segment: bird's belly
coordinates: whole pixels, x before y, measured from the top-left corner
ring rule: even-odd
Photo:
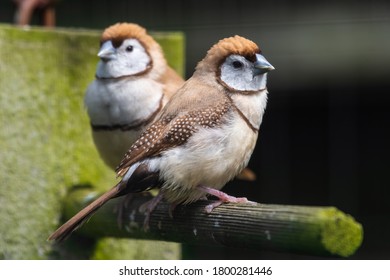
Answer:
[[[119,164],[123,158],[125,154],[130,147],[135,141],[138,137],[142,131],[142,127],[138,130],[123,131],[118,129],[116,130],[100,130],[92,132],[94,142],[97,149],[101,157],[104,161],[110,168],[114,170]]]
[[[108,125],[119,124],[136,125],[143,121],[147,121],[154,113],[159,111],[163,101],[163,92],[160,84],[152,81],[145,81],[145,79],[127,81],[107,82],[98,80],[93,82],[86,92],[85,103],[91,123],[98,125]]]
[[[175,203],[189,203],[197,200],[204,196],[204,193],[198,190],[195,186],[202,185],[220,190],[226,183],[232,179],[247,165],[256,143],[257,135],[245,122],[242,118],[237,117],[221,128],[203,128],[196,132],[183,147],[178,147],[170,150],[164,153],[161,160],[160,171],[161,177],[165,182],[162,188],[166,199],[170,202]]]

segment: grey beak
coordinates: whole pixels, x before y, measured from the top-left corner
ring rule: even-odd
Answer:
[[[110,41],[105,41],[107,42],[103,43],[97,55],[102,59],[105,60],[110,60],[115,58],[116,56],[116,50],[112,44],[112,42]]]
[[[265,58],[263,55],[257,54],[256,55],[256,61],[254,64],[255,69],[254,71],[254,75],[257,75],[266,73],[275,69]]]

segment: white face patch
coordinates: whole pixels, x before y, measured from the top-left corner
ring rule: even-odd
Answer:
[[[144,71],[148,68],[151,63],[151,59],[147,52],[140,42],[136,39],[127,39],[123,41],[120,47],[117,48],[111,58],[107,60],[100,60],[98,64],[96,73],[98,77],[105,78],[115,78],[123,76],[134,75],[140,73]]]
[[[255,70],[254,63],[239,55],[229,55],[226,59],[221,66],[221,80],[227,85],[231,88],[241,91],[257,91],[266,87],[267,73],[255,75]]]

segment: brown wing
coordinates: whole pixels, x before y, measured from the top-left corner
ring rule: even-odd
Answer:
[[[226,99],[211,107],[200,110],[193,110],[183,114],[179,114],[175,116],[169,115],[164,115],[147,129],[131,147],[124,157],[120,164],[116,170],[118,176],[124,176],[130,167],[130,166],[139,161],[144,159],[158,156],[164,151],[183,144],[201,127],[209,128],[217,125],[221,123],[226,112],[231,108],[231,104],[228,99]]]

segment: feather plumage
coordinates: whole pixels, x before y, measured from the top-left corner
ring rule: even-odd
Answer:
[[[205,211],[209,212],[223,202],[246,202],[246,198],[236,198],[219,191],[224,185],[241,171],[248,163],[256,142],[259,128],[267,101],[267,90],[261,86],[266,82],[266,73],[274,68],[265,59],[262,61],[266,68],[259,72],[256,54],[260,51],[255,43],[240,36],[235,36],[220,41],[209,50],[205,58],[199,63],[193,76],[185,83],[165,106],[156,121],[145,130],[130,148],[116,170],[118,175],[124,177],[117,185],[74,217],[48,238],[61,240],[72,231],[109,199],[125,194],[149,189],[154,183],[160,187],[160,193],[149,207],[145,207],[148,215],[162,197],[174,204],[193,202],[208,194],[218,197],[220,201],[210,204]],[[259,83],[258,89],[249,94],[233,88],[244,74],[248,76],[248,69],[253,70],[252,76],[262,75],[251,83]],[[241,56],[248,61],[237,66],[229,59],[233,55]],[[221,65],[230,71],[223,84],[219,78]]]

